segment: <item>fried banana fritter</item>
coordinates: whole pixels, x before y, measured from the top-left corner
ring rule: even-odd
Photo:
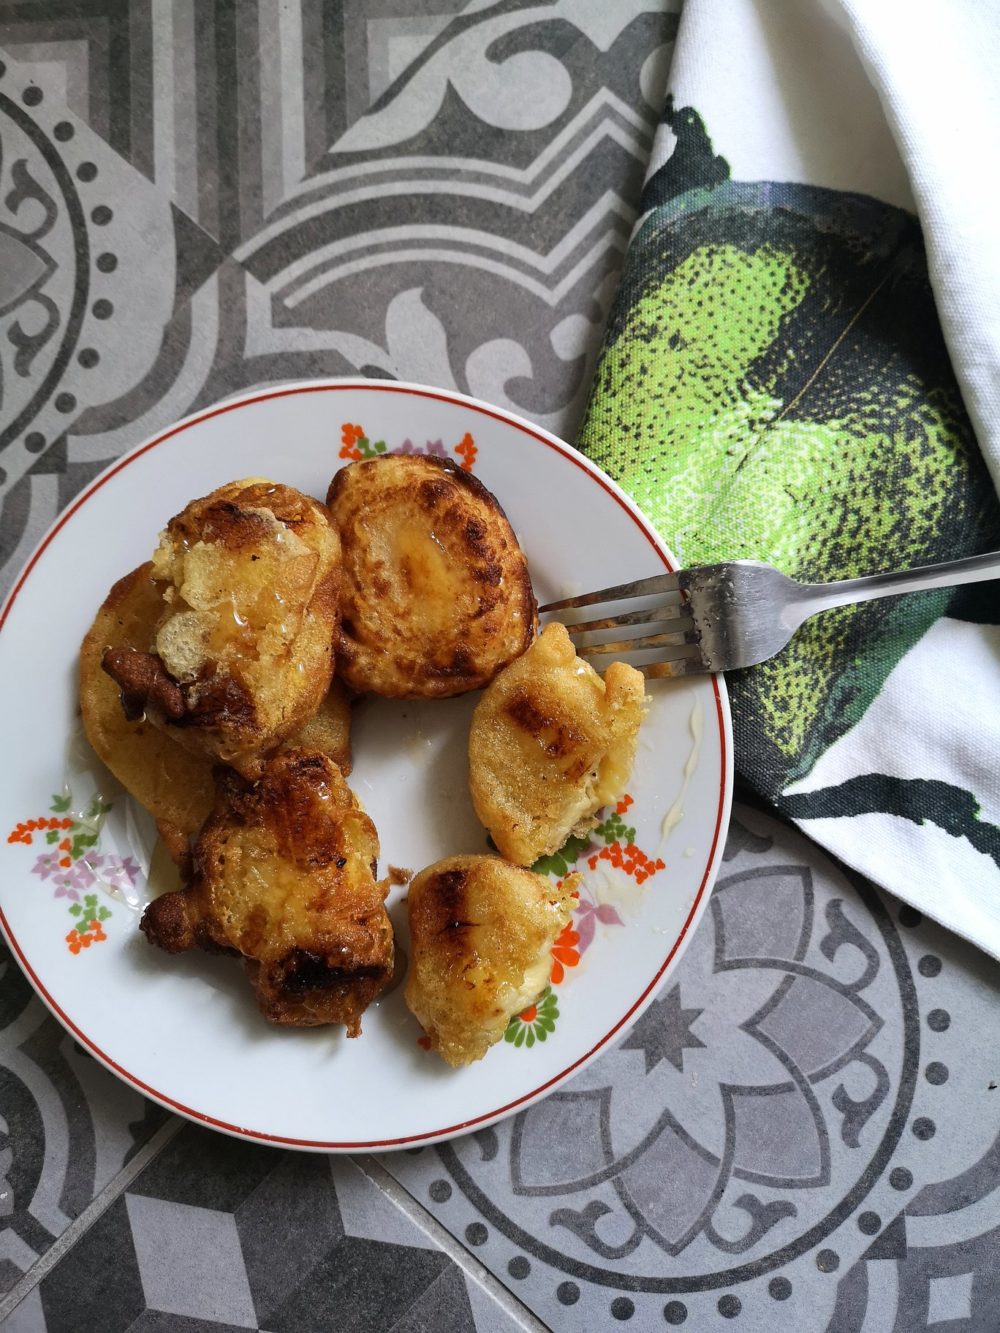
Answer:
[[[263,758],[272,753],[316,712],[329,687],[333,669],[333,642],[337,631],[340,541],[325,508],[297,491],[259,478],[231,483],[190,504],[168,523],[152,559],[152,576],[162,592],[163,606],[152,637],[114,647],[104,654],[104,668],[120,687],[127,717],[146,717],[188,747],[254,776]]]
[[[419,455],[385,456],[348,465],[334,476],[327,499],[343,545],[342,619],[337,648],[337,672],[354,689],[398,698],[445,697],[480,688],[530,645],[538,622],[526,562],[507,519],[495,498],[478,480],[445,460]]]
[[[80,657],[80,705],[85,732],[97,756],[132,796],[155,818],[161,837],[174,860],[183,865],[189,854],[189,838],[201,828],[214,803],[213,763],[207,754],[186,749],[167,731],[142,720],[128,721],[122,708],[119,688],[101,666],[106,651],[152,640],[163,607],[162,588],[152,579],[152,566],[147,562],[114,584],[82,643]],[[350,707],[344,688],[335,680],[316,713],[286,744],[324,752],[336,762],[346,777],[351,768]]]
[[[147,907],[140,925],[149,940],[172,954],[196,947],[242,955],[262,1013],[272,1023],[303,1026],[339,1023],[357,1037],[365,1008],[389,983],[393,969],[393,934],[384,903],[387,884],[376,882],[377,832],[330,758],[315,752],[292,749],[268,760],[259,779],[251,784],[232,773],[221,777],[216,804],[195,845],[193,882],[185,890],[160,896]]]
[[[83,641],[80,654],[80,704],[85,733],[96,754],[122,785],[156,820],[164,840],[175,859],[187,845],[187,838],[198,831],[213,806],[214,788],[210,759],[182,747],[171,735],[141,718],[129,722],[123,712],[118,685],[101,668],[105,652],[148,641],[163,610],[162,588],[152,578],[152,565],[147,562],[114,584]]]
[[[477,1061],[502,1037],[512,1016],[526,1009],[547,986],[551,970],[551,946],[570,918],[579,875],[567,876],[560,884],[492,856],[468,855],[443,859],[419,873],[409,887],[408,904],[411,938],[411,966],[405,989],[405,1001],[425,1030],[433,1048],[453,1067]]]
[[[644,678],[627,663],[613,662],[602,677],[584,660],[578,657],[564,625],[552,622],[520,659],[505,669],[484,693],[474,711],[469,738],[470,788],[475,810],[502,854],[519,865],[532,865],[540,856],[556,853],[572,833],[581,835],[594,826],[596,811],[621,797],[631,772],[644,705]]]

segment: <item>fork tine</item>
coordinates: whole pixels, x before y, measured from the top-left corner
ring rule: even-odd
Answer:
[[[694,674],[710,674],[712,669],[704,661],[700,654],[692,656],[686,656],[636,665],[635,669],[641,672],[648,679],[665,679],[676,678]]]
[[[677,591],[679,586],[677,574],[669,573],[618,585],[575,597],[566,598],[552,602],[539,608],[540,613],[587,606],[617,600],[662,593]]]
[[[581,633],[615,628],[633,625],[660,624],[668,624],[681,619],[689,620],[690,616],[685,603],[675,602],[662,607],[650,608],[627,612],[614,616],[583,622],[565,623],[566,628],[571,636]]]
[[[681,631],[656,633],[640,636],[630,640],[605,642],[576,648],[578,656],[583,657],[613,653],[618,655],[668,646],[672,647],[698,643],[701,635],[693,627]]]

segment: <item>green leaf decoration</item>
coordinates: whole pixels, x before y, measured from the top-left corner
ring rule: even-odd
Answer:
[[[364,436],[360,436],[356,442],[359,451],[364,459],[370,459],[386,452],[387,448],[386,442],[383,439],[374,443]]]
[[[83,853],[87,849],[96,845],[99,840],[99,836],[95,834],[87,834],[81,833],[73,836],[71,843],[70,856],[74,859],[78,859]]]
[[[586,852],[591,845],[588,839],[572,835],[558,852],[541,858],[534,863],[531,869],[541,874],[553,875],[559,878],[565,877],[582,854]]]
[[[535,1036],[533,1028],[531,1025],[525,1027],[525,1046],[530,1049],[535,1043]]]
[[[80,903],[76,902],[70,905],[68,909],[73,916],[78,916],[82,913],[83,909]]]
[[[630,248],[628,268],[609,326],[580,440],[582,449],[621,483],[673,547],[682,566],[738,559],[759,559],[805,581],[827,581],[956,558],[1000,546],[1000,508],[960,400],[939,327],[918,224],[910,214],[867,197],[800,185],[720,180],[722,169],[699,177],[716,188],[692,188],[672,199],[668,180]],[[776,659],[728,677],[740,769],[766,797],[775,798],[861,717],[898,661],[947,608],[952,592],[935,591],[830,611],[808,622]],[[707,135],[698,141],[698,163],[715,165]]]
[[[604,822],[596,827],[595,833],[603,839],[606,845],[611,845],[617,841],[625,845],[633,844],[636,836],[636,828],[631,826],[626,826],[621,816],[614,811]]]
[[[97,915],[97,919],[102,922],[110,918],[112,914],[109,908],[102,905],[99,909]]]
[[[516,1048],[520,1048],[524,1044],[526,1031],[525,1027],[523,1024],[519,1026],[514,1038],[514,1044]]]
[[[52,845],[59,841],[60,833],[58,830],[49,830],[44,837],[47,844]]]
[[[519,1024],[518,1019],[515,1017],[510,1020],[504,1034],[504,1041],[514,1043]]]
[[[70,808],[72,798],[69,792],[62,795],[54,795],[49,809],[55,813],[63,814],[68,812]]]
[[[76,930],[79,934],[83,935],[87,934],[89,929],[89,918],[78,921],[72,929]]]

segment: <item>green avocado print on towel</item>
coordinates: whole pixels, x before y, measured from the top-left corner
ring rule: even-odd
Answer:
[[[610,322],[580,440],[581,447],[633,496],[686,566],[740,558],[763,560],[800,579],[824,581],[954,558],[999,544],[1000,512],[952,376],[933,302],[918,224],[909,214],[869,198],[814,187],[729,181],[724,160],[714,155],[697,112],[667,108],[679,142],[673,156],[648,184],[643,203],[651,207],[630,249],[626,275]],[[949,606],[950,590],[831,611],[807,624],[780,657],[729,678],[740,770],[772,800],[862,715],[899,659]]]

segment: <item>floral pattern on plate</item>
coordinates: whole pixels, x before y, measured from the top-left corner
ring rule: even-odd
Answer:
[[[372,441],[361,424],[346,422],[342,424],[339,457],[351,461],[361,461],[388,454],[401,455],[421,454],[434,457],[450,458],[441,438],[433,441],[428,440],[424,446],[415,445],[411,439],[407,438],[395,448],[389,449],[385,440]],[[466,431],[462,439],[451,451],[459,457],[462,470],[471,472],[478,453],[472,434]]]
[[[74,811],[72,792],[67,786],[60,795],[54,795],[50,807],[52,814],[18,822],[8,835],[7,843],[34,846],[36,837],[48,849],[38,854],[30,872],[51,885],[54,899],[65,899],[69,914],[76,920],[64,939],[72,955],[108,938],[102,926],[113,914],[97,890],[114,892],[134,888],[139,874],[139,864],[130,856],[105,855],[99,851],[101,831],[104,821],[112,806],[95,793],[83,811]]]
[[[511,1019],[505,1034],[505,1041],[529,1049],[538,1041],[545,1041],[560,1014],[551,988],[563,984],[567,970],[578,966],[584,953],[594,942],[597,924],[619,927],[625,925],[616,908],[610,903],[597,901],[589,894],[584,881],[576,895],[577,901],[572,917],[552,945],[552,964],[548,986],[539,1000]],[[638,887],[667,867],[662,858],[649,856],[635,845],[636,829],[625,824],[623,817],[634,804],[634,797],[627,792],[589,837],[571,836],[558,853],[540,858],[532,867],[538,873],[557,876],[560,884],[565,876],[577,869],[594,871],[602,860],[632,878]]]

